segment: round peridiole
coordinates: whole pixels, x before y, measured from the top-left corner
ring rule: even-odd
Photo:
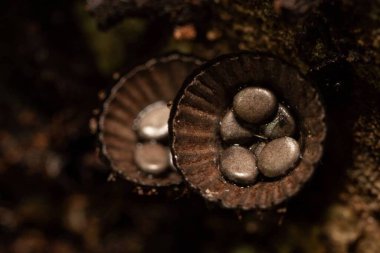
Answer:
[[[162,101],[158,101],[145,107],[137,116],[134,123],[134,128],[140,138],[146,140],[158,140],[163,139],[168,137],[168,122],[170,110],[166,102]]]
[[[269,90],[261,87],[248,87],[243,89],[236,94],[233,99],[233,108],[237,115],[243,120],[247,122],[255,124],[262,123],[268,120],[272,116],[274,115],[277,110],[278,105],[276,96]]]
[[[266,124],[261,127],[262,129],[263,135],[270,139],[274,139],[287,136],[293,136],[296,130],[296,123],[293,117],[289,111],[285,106],[281,105],[279,105],[277,113],[274,119],[270,122]]]
[[[134,157],[135,162],[139,169],[144,172],[149,174],[156,175],[161,175],[169,170],[170,164],[170,158],[169,154],[170,152],[168,148],[158,143],[149,142],[151,143],[140,143],[136,145]]]
[[[256,179],[258,175],[258,169],[256,163],[256,158],[254,154],[247,149],[236,145],[228,148],[222,153],[220,158],[221,164],[221,171],[223,175],[224,175],[226,179],[241,185],[245,185],[253,183]]]
[[[222,138],[224,142],[235,144],[247,142],[252,138],[255,136],[255,131],[252,129],[247,128],[241,125],[237,120],[232,110],[229,110],[226,114],[221,121],[220,132]]]
[[[290,137],[283,137],[271,141],[264,146],[257,155],[258,165],[260,171],[264,176],[272,178],[284,175],[289,169],[293,168],[296,163],[300,157],[300,150],[298,142],[294,139]]]

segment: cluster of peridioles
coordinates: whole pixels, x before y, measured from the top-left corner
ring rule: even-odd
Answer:
[[[220,203],[223,207],[241,209],[266,209],[276,206],[297,193],[301,187],[310,177],[321,156],[326,129],[324,121],[324,109],[317,92],[308,81],[300,75],[296,69],[275,58],[247,52],[222,56],[202,64],[201,60],[186,55],[174,54],[151,60],[128,73],[114,86],[102,104],[97,124],[101,156],[113,171],[117,172],[127,180],[141,186],[152,187],[171,186],[184,184],[197,191],[207,200]]]
[[[284,105],[278,104],[276,96],[270,90],[260,87],[251,86],[243,89],[236,94],[233,99],[233,106],[226,114],[221,122],[220,133],[223,140],[228,144],[232,144],[221,154],[221,171],[227,179],[238,184],[244,185],[253,184],[257,179],[260,171],[266,177],[271,178],[275,178],[283,175],[293,168],[298,160],[300,155],[300,150],[298,142],[289,136],[293,136],[296,128],[295,122],[291,114]]]

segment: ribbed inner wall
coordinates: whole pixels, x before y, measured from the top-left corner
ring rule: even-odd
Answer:
[[[174,142],[173,146],[177,159],[177,163],[191,185],[199,190],[204,197],[210,200],[219,201],[226,207],[249,209],[254,208],[261,208],[265,209],[282,202],[289,197],[294,195],[313,172],[314,163],[319,160],[322,150],[322,146],[309,136],[315,134],[314,138],[324,139],[325,126],[323,122],[324,113],[316,92],[308,83],[299,77],[297,71],[271,58],[263,58],[243,55],[242,56],[228,59],[207,68],[188,83],[179,101],[173,123]],[[306,160],[299,162],[298,166],[282,178],[271,181],[262,181],[248,187],[239,187],[231,183],[226,182],[219,171],[219,154],[222,148],[219,136],[219,127],[220,121],[227,109],[231,106],[232,98],[237,91],[243,86],[256,84],[271,89],[292,107],[297,116],[302,118],[300,129],[302,138],[305,142],[306,151],[303,155]]]
[[[115,89],[106,102],[106,106],[103,113],[102,138],[104,152],[114,169],[123,175],[129,180],[138,183],[146,185],[162,185],[177,184],[181,182],[181,178],[176,171],[172,171],[161,177],[153,177],[143,173],[136,167],[134,160],[134,152],[138,139],[137,135],[133,129],[133,123],[139,112],[152,103],[159,101],[167,102],[173,99],[185,78],[197,65],[193,62],[182,62],[180,59],[166,62],[159,62],[148,68],[138,71],[135,75],[131,76]]]

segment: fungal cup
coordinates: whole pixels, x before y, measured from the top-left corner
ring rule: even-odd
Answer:
[[[322,143],[325,137],[326,127],[324,121],[325,113],[317,91],[292,67],[273,57],[261,56],[249,53],[222,56],[203,66],[187,80],[174,101],[169,122],[170,146],[175,157],[174,162],[183,175],[186,181],[204,197],[210,201],[217,202],[228,208],[251,209],[267,209],[279,204],[296,194],[310,177],[322,154]],[[236,151],[228,153],[228,159],[222,154],[232,145],[237,144],[248,150],[253,144],[262,142],[266,143],[260,153],[268,158],[265,162],[259,155],[256,159],[257,166],[267,169],[256,176],[244,174],[247,181],[239,182],[223,164],[224,159],[231,165],[231,154],[235,155]],[[244,118],[244,110],[236,112],[236,95],[247,89],[259,89],[266,99],[261,105],[260,117]],[[232,119],[226,129],[222,128],[224,117],[233,110],[240,126],[245,128],[240,137],[233,141],[224,135],[234,124]],[[278,147],[290,148],[293,159],[286,160],[287,154],[280,154],[278,158],[282,157],[289,168],[282,169],[280,173],[268,172],[268,165],[277,165],[277,169],[282,168],[272,153]],[[293,137],[275,142],[283,135]],[[280,117],[280,125],[276,125],[276,115]],[[256,157],[255,151],[249,151]],[[256,173],[252,166],[251,173]],[[245,149],[242,154],[247,155]],[[274,107],[263,111],[270,106]],[[248,170],[242,170],[245,174]],[[231,174],[229,179],[227,173]]]
[[[136,67],[120,80],[112,89],[102,105],[98,121],[98,136],[101,158],[116,172],[127,180],[143,186],[165,186],[176,185],[182,183],[182,178],[175,169],[164,169],[170,166],[171,160],[169,151],[167,147],[167,127],[164,118],[168,118],[168,113],[165,107],[167,103],[173,99],[188,74],[201,64],[200,60],[192,57],[178,54],[173,54],[157,59],[153,59],[142,65]]]

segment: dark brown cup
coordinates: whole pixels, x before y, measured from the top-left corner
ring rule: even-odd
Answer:
[[[170,145],[176,166],[182,173],[185,180],[207,200],[220,203],[223,207],[242,209],[268,209],[283,202],[297,193],[305,182],[309,179],[321,157],[323,148],[322,143],[326,135],[325,112],[317,92],[299,73],[296,69],[273,57],[262,56],[251,53],[241,53],[219,57],[211,62],[204,65],[192,74],[186,81],[174,101],[169,122]],[[249,186],[239,186],[224,179],[220,171],[220,154],[225,148],[220,135],[220,122],[227,111],[231,108],[234,95],[241,89],[248,86],[259,86],[267,88],[274,92],[280,102],[289,106],[296,121],[298,132],[296,138],[300,145],[301,151],[301,157],[295,168],[280,178],[272,179],[261,177],[256,183]]]
[[[122,176],[127,180],[143,186],[166,186],[180,184],[183,179],[177,171],[171,170],[166,174],[159,176],[155,176],[144,173],[136,166],[134,159],[134,151],[138,141],[138,137],[133,128],[134,121],[139,112],[147,106],[158,101],[163,101],[167,102],[172,101],[188,74],[201,64],[201,60],[191,57],[178,54],[171,55],[151,60],[144,64],[136,67],[121,79],[111,90],[108,96],[105,100],[101,108],[101,112],[98,119],[98,138],[100,146],[100,154],[104,161],[116,172]]]

